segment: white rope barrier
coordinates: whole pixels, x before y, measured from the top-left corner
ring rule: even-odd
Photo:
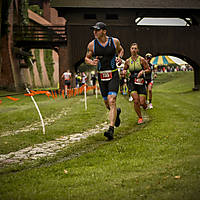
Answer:
[[[45,134],[45,128],[43,119],[41,113],[37,104],[32,95],[31,97],[32,101],[33,101],[35,106],[37,110],[42,124],[43,130],[43,134]],[[26,86],[26,90],[30,95],[30,92],[28,88]]]
[[[38,106],[34,98],[33,97],[32,95],[31,98],[38,112],[41,122],[43,130],[43,134],[45,134],[45,127],[44,123],[43,118],[40,111]],[[27,86],[26,85],[26,90],[30,95],[30,92]],[[32,65],[33,66],[34,66],[32,61],[30,58],[30,61]]]

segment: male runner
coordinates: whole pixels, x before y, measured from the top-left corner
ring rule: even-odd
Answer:
[[[61,77],[62,78],[64,78],[65,82],[65,98],[67,98],[67,91],[71,86],[71,81],[72,73],[71,75],[70,70],[67,70],[67,72],[64,72]]]
[[[109,139],[107,140],[112,140],[114,133],[114,126],[118,127],[120,124],[120,120],[119,116],[121,112],[120,108],[116,109],[116,99],[119,88],[119,77],[118,70],[116,64],[117,63],[120,65],[122,61],[121,59],[124,53],[122,46],[121,47],[120,42],[117,38],[109,37],[107,35],[107,29],[106,25],[102,22],[98,22],[92,27],[95,39],[88,44],[87,51],[85,59],[85,62],[90,65],[97,66],[98,74],[98,80],[102,96],[107,109],[109,109],[109,113],[110,125],[108,130],[103,135]]]
[[[130,73],[130,78],[128,88],[129,86],[129,90],[131,93],[132,98],[133,96],[134,106],[135,112],[136,112],[139,118],[138,120],[138,124],[142,124],[143,122],[143,120],[141,112],[140,105],[145,109],[147,108],[146,99],[146,90],[144,76],[145,72],[148,72],[149,70],[149,66],[145,59],[142,57],[138,55],[139,50],[138,45],[137,43],[132,43],[130,47],[131,57],[129,58],[125,61],[124,71],[125,75],[127,73],[126,70],[129,69]]]
[[[152,56],[152,54],[148,53],[145,56],[145,58],[150,67],[150,71],[146,73],[145,72],[145,77],[147,89],[148,104],[148,108],[151,109],[153,108],[152,101],[152,94],[153,80],[156,76],[156,71],[155,73],[154,66],[150,63]],[[153,73],[154,71],[154,75]]]

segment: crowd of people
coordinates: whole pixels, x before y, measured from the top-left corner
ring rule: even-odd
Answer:
[[[158,72],[170,72],[185,71],[193,71],[193,70],[192,66],[187,64],[183,64],[182,66],[166,66],[168,67],[164,66],[158,66],[156,67]]]
[[[152,89],[153,81],[152,76],[153,66],[150,66],[150,62],[151,54],[149,54],[144,58],[138,54],[139,52],[139,48],[137,43],[132,43],[130,47],[130,52],[131,56],[125,61],[123,69],[119,74],[117,66],[122,65],[122,58],[124,55],[124,49],[120,43],[119,39],[107,36],[107,29],[106,25],[102,22],[98,22],[91,28],[93,29],[94,39],[88,44],[87,51],[85,58],[86,64],[90,65],[97,66],[98,74],[98,80],[102,97],[103,97],[106,108],[109,110],[109,115],[110,123],[109,128],[104,134],[104,136],[111,140],[114,138],[114,127],[118,127],[121,121],[120,118],[121,109],[117,107],[116,102],[119,86],[121,91],[125,85],[126,87],[126,92],[128,92],[133,100],[134,104],[134,109],[138,117],[138,124],[144,123],[143,118],[141,112],[141,107],[146,110],[148,108],[147,103],[147,93],[148,95],[150,108],[153,108],[152,103]],[[145,79],[146,76],[149,79]]]
[[[91,72],[90,75],[91,77],[89,81],[88,76],[85,72],[79,72],[73,75],[74,74],[69,71],[71,70],[67,70],[65,73],[64,71],[61,77],[61,81],[62,79],[63,83],[61,87],[64,88],[65,94],[65,98],[67,98],[67,93],[68,89],[71,89],[73,84],[73,77],[75,81],[75,87],[78,88],[79,88],[84,85],[89,83],[90,85],[94,86],[96,85],[96,81],[97,79],[96,74],[95,72]]]
[[[136,43],[132,43],[130,46],[130,52],[131,56],[128,58],[126,60],[121,71],[119,73],[117,65],[118,66],[122,65],[122,59],[124,55],[124,50],[118,38],[111,37],[107,36],[107,27],[105,23],[101,22],[98,22],[90,28],[93,30],[94,38],[87,46],[87,52],[85,58],[85,63],[88,65],[97,66],[97,75],[92,73],[91,81],[94,86],[97,80],[100,88],[101,94],[103,98],[105,106],[109,111],[109,126],[108,130],[104,132],[104,136],[109,140],[112,140],[114,137],[114,131],[115,127],[119,127],[121,122],[120,118],[121,108],[117,107],[116,102],[117,97],[119,89],[123,93],[129,94],[129,101],[133,101],[134,105],[134,109],[138,117],[137,124],[139,125],[145,123],[142,115],[141,108],[145,109],[144,110],[153,108],[152,101],[152,93],[153,81],[157,74],[157,70],[150,62],[152,57],[151,53],[147,53],[143,58],[139,53],[139,45]],[[76,87],[80,87],[81,85],[86,83],[87,77],[84,71],[82,74],[78,73],[75,77],[76,81]],[[68,83],[69,76],[64,75],[62,76],[66,78],[65,82]]]

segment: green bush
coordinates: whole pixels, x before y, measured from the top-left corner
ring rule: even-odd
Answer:
[[[29,6],[29,9],[41,16],[43,15],[43,10],[38,6],[40,5],[33,5]]]
[[[45,49],[44,52],[44,60],[48,76],[48,77],[50,81],[52,87],[54,83],[53,75],[54,71],[54,64],[52,54],[52,50],[50,49]]]
[[[41,82],[42,82],[43,77],[42,76],[42,68],[40,60],[40,50],[39,49],[35,49],[34,52],[36,60],[36,64],[40,78]]]

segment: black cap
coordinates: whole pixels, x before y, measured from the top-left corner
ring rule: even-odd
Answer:
[[[101,29],[105,30],[106,28],[106,24],[102,22],[98,22],[93,26],[91,27],[92,29],[101,30]]]

